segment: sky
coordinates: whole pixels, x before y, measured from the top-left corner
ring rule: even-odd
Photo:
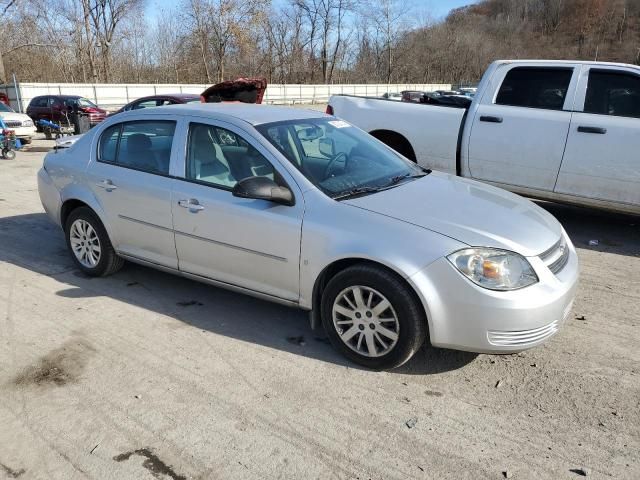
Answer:
[[[477,2],[479,0],[410,0],[409,3],[413,3],[415,6],[422,7],[423,10],[429,12],[435,19],[443,19],[452,9]],[[147,12],[149,16],[154,17],[156,10],[169,7],[176,3],[176,0],[147,0]],[[274,3],[283,2],[286,0],[273,0]]]

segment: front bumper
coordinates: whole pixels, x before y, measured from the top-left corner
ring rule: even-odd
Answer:
[[[19,138],[30,138],[36,135],[36,130],[35,126],[31,126],[33,127],[14,127],[10,128],[10,130],[14,131],[16,137]]]
[[[461,274],[446,258],[442,258],[409,278],[421,297],[428,317],[431,342],[433,346],[483,353],[509,353],[521,351],[539,345],[556,333],[565,321],[571,310],[577,286],[579,271],[577,253],[565,233],[569,253],[568,261],[562,270],[554,275],[538,256],[528,258],[540,281],[536,284],[519,290],[506,292],[493,291],[477,286]]]

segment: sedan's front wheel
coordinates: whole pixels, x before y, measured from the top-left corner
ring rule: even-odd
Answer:
[[[321,312],[324,326],[333,345],[346,356],[355,362],[372,369],[392,369],[405,363],[420,347],[425,339],[427,329],[425,316],[422,306],[415,294],[403,280],[394,274],[376,266],[365,264],[349,267],[332,278],[323,292]]]
[[[66,222],[65,228],[67,245],[77,266],[86,274],[92,276],[105,276],[114,273],[123,266],[124,260],[116,254],[104,227],[95,213],[89,207],[79,207],[71,212]]]

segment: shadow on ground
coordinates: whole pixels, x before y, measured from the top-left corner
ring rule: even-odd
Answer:
[[[577,248],[636,257],[640,256],[640,216],[624,215],[603,211],[541,201],[535,202],[556,217],[562,224]],[[592,240],[597,241],[597,245],[589,245]]]
[[[352,368],[359,368],[333,349],[323,334],[311,330],[307,312],[286,307],[129,263],[118,274],[105,278],[90,278],[76,269],[66,249],[62,232],[42,213],[0,218],[0,260],[52,277],[68,285],[56,293],[61,297],[74,298],[108,297],[174,318],[199,329],[307,357]],[[463,367],[477,358],[476,354],[433,348],[424,346],[408,363],[395,371],[399,373],[421,375],[442,373]]]

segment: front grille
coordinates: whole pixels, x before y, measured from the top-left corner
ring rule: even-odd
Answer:
[[[22,121],[18,120],[5,120],[4,123],[7,128],[17,128],[22,126]]]
[[[539,257],[552,272],[552,273],[557,274],[565,267],[569,259],[569,249],[563,236],[556,244],[539,256]]]
[[[538,342],[539,342],[551,336],[557,332],[559,328],[559,322],[557,320],[549,324],[535,329],[515,331],[488,331],[487,334],[489,342],[494,345],[499,346],[514,346],[512,347],[524,346]]]

